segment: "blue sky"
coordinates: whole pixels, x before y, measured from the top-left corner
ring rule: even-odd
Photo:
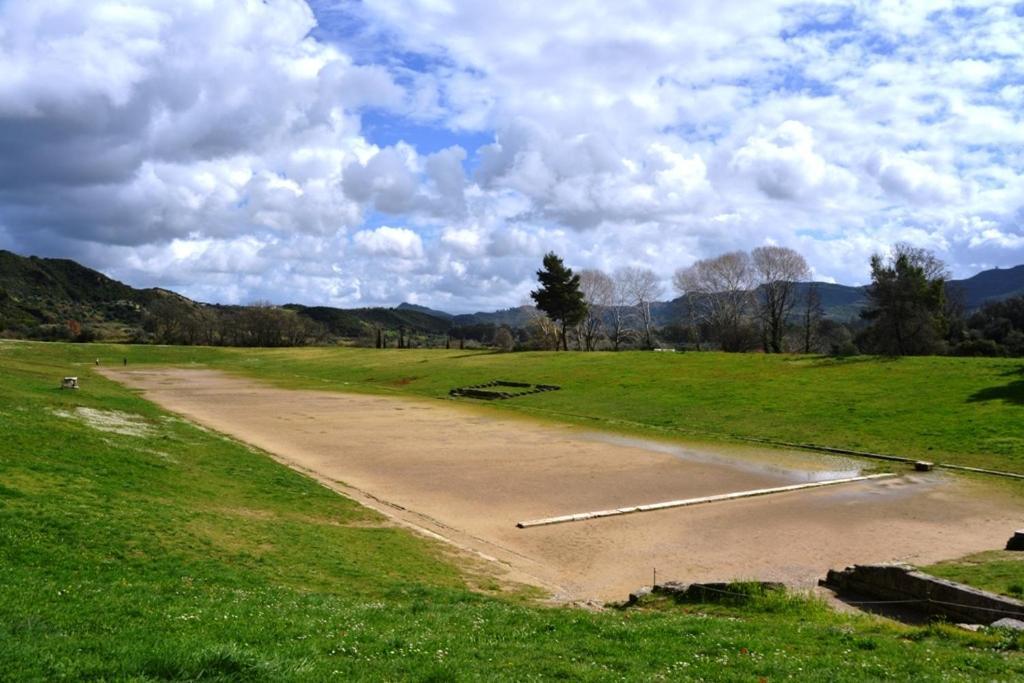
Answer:
[[[156,0],[56,2],[4,0],[0,10],[0,248],[76,259],[136,285],[161,285],[208,301],[241,302],[263,299],[344,306],[391,305],[406,300],[458,312],[524,304],[542,253],[554,249],[576,268],[650,267],[671,297],[672,273],[703,258],[768,243],[789,246],[804,254],[818,279],[862,284],[870,255],[902,240],[936,251],[956,276],[1024,262],[1024,3],[881,0],[874,2],[761,2],[497,3],[415,0],[349,2]]]

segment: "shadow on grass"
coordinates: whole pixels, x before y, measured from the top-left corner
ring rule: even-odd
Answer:
[[[1018,379],[1012,381],[1005,385],[985,388],[978,391],[968,397],[967,402],[982,402],[998,400],[1019,405],[1024,405],[1024,366],[1000,374],[1004,377],[1017,377]]]
[[[922,626],[927,624],[933,619],[926,612],[916,609],[910,604],[899,601],[880,600],[875,597],[848,592],[833,592],[833,597],[838,601],[855,608],[859,611],[877,615],[910,625]]]
[[[841,367],[866,363],[883,364],[894,363],[902,360],[902,357],[894,356],[862,355],[846,356],[818,355],[807,365],[810,367]]]
[[[472,357],[478,357],[494,355],[498,355],[506,352],[495,350],[484,350],[480,351],[476,351],[448,357],[451,360]]]

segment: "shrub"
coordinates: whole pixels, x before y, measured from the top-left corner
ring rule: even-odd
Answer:
[[[845,340],[832,345],[830,351],[830,355],[837,357],[849,357],[859,355],[859,350],[856,344],[851,340]]]
[[[968,339],[954,346],[952,350],[953,355],[975,357],[992,357],[1005,355],[1004,348],[992,339]]]

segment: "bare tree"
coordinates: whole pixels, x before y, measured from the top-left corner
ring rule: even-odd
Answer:
[[[810,278],[810,270],[804,257],[794,250],[786,247],[776,246],[756,247],[751,253],[750,261],[757,279],[757,296],[765,350],[780,354],[787,321],[796,303],[795,287],[797,282],[804,281]]]
[[[662,293],[662,288],[656,275],[652,270],[644,268],[627,267],[618,271],[620,275],[617,279],[621,282],[624,288],[624,293],[631,305],[635,309],[640,321],[642,338],[644,347],[648,349],[653,348],[653,323],[651,313],[651,305]]]
[[[631,303],[624,280],[624,274],[623,270],[617,270],[611,280],[612,285],[610,294],[611,302],[609,312],[609,338],[615,351],[619,351],[622,344],[630,339],[634,333],[631,327],[632,318],[631,309]]]
[[[494,346],[505,352],[508,352],[513,350],[515,342],[510,330],[506,327],[502,326],[495,333],[493,341]]]
[[[589,352],[595,350],[597,341],[601,335],[604,324],[604,318],[608,311],[613,305],[615,284],[611,277],[602,271],[593,269],[579,271],[580,287],[587,305],[587,314],[578,327],[579,336],[582,348]]]
[[[558,324],[539,309],[534,309],[533,314],[526,324],[526,328],[530,344],[534,349],[551,350],[558,350],[562,338]]]
[[[695,343],[697,351],[701,351],[702,335],[701,326],[708,321],[708,315],[710,308],[701,301],[702,293],[699,278],[699,269],[691,267],[677,269],[673,276],[673,286],[677,293],[684,299],[686,322],[691,340]]]
[[[674,280],[675,287],[687,296],[689,306],[693,307],[693,320],[703,320],[709,323],[722,349],[728,351],[740,351],[749,347],[749,316],[752,306],[752,289],[754,281],[754,273],[749,254],[740,251],[723,254],[715,258],[698,261],[689,268],[677,271]]]
[[[817,285],[813,282],[808,285],[804,299],[804,311],[802,316],[803,330],[803,352],[808,355],[813,348],[817,347],[821,321],[824,314]]]

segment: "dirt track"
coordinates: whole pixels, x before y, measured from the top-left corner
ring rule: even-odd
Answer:
[[[650,582],[653,567],[666,580],[770,579],[809,586],[829,569],[857,562],[896,561],[925,563],[1001,546],[1024,517],[1024,501],[977,482],[941,473],[909,474],[896,479],[524,530],[514,527],[518,520],[787,484],[843,474],[819,471],[828,467],[849,469],[850,461],[751,449],[701,449],[701,453],[498,416],[489,410],[467,408],[435,401],[281,389],[209,370],[156,369],[104,372],[170,410],[259,447],[402,522],[419,527],[506,565],[510,577],[544,586],[563,599],[623,600],[631,590]]]

